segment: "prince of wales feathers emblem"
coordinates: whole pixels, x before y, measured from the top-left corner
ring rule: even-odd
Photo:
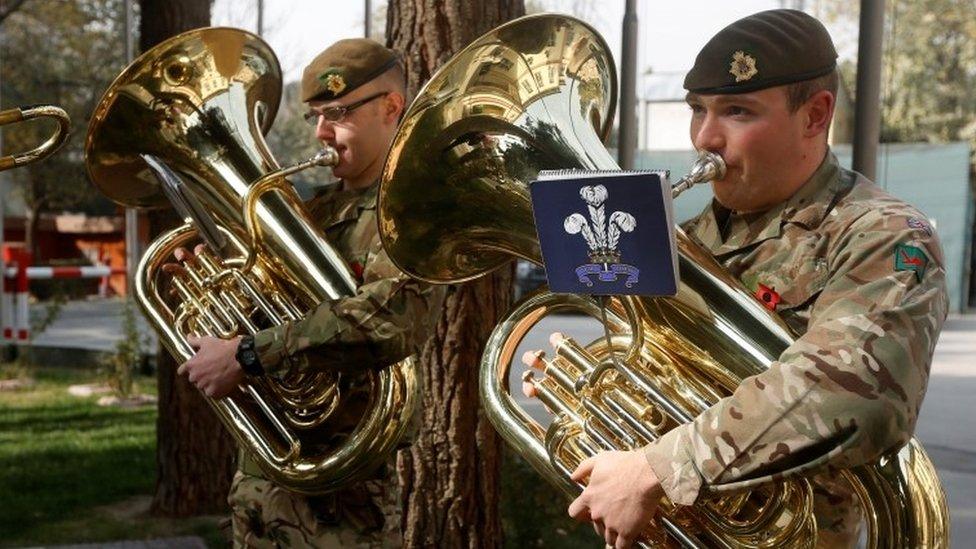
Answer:
[[[605,203],[608,197],[608,190],[602,185],[595,186],[585,186],[580,189],[580,196],[587,203],[591,224],[581,213],[573,213],[564,220],[564,230],[570,234],[581,234],[587,243],[589,250],[588,255],[591,263],[578,266],[575,271],[579,281],[589,287],[594,286],[590,277],[595,274],[600,282],[615,282],[620,275],[628,275],[624,285],[629,288],[638,281],[639,269],[631,265],[620,263],[621,255],[618,246],[621,234],[633,232],[636,227],[636,218],[628,212],[614,211],[607,220],[605,209]]]

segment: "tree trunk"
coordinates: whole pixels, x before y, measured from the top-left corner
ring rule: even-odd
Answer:
[[[183,377],[176,374],[177,364],[164,348],[157,349],[158,402],[157,436],[157,460],[158,474],[152,512],[158,515],[181,517],[222,512],[227,509],[226,498],[234,468],[235,444],[199,391]],[[180,32],[209,25],[210,17],[210,0],[141,0],[141,8],[139,45],[141,52]],[[150,213],[150,234],[155,236],[175,226],[179,220],[171,210]]]
[[[412,447],[400,453],[398,470],[402,491],[404,544],[408,547],[499,547],[503,543],[499,509],[501,442],[481,408],[478,387],[478,367],[483,347],[492,329],[511,304],[513,271],[511,264],[477,281],[450,288],[436,331],[422,353],[424,415],[421,430]],[[436,69],[474,39],[498,25],[525,13],[523,0],[442,1],[389,0],[386,36],[391,47],[404,54],[410,96],[414,94]]]

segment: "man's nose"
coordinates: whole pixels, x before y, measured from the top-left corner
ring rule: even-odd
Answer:
[[[335,135],[334,128],[334,122],[326,120],[324,116],[319,116],[316,127],[316,137],[321,141],[328,141],[334,139]]]
[[[721,152],[725,145],[725,138],[723,130],[715,117],[708,115],[704,115],[697,121],[693,121],[691,128],[693,145],[698,150],[706,150],[716,152]]]

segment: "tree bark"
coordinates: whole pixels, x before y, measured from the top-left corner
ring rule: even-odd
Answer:
[[[471,283],[450,287],[437,328],[421,355],[424,393],[422,428],[411,448],[400,453],[398,470],[402,491],[404,546],[409,547],[500,547],[503,541],[499,509],[501,442],[481,408],[478,386],[478,367],[483,347],[494,326],[511,305],[513,269],[510,265]],[[409,93],[412,97],[433,72],[474,39],[502,23],[524,14],[524,0],[481,0],[477,1],[389,0],[387,28],[388,45],[404,54]]]
[[[157,515],[180,517],[223,512],[227,509],[226,498],[234,468],[235,443],[198,390],[183,377],[176,374],[177,363],[163,347],[157,349],[158,402],[157,439],[157,482],[151,511]],[[139,50],[145,51],[163,40],[187,30],[210,25],[210,0],[141,0]],[[150,234],[154,236],[176,226],[178,220],[172,210],[150,213]]]

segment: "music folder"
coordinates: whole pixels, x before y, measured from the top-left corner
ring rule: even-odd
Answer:
[[[677,293],[678,269],[670,185],[666,171],[595,171],[562,170],[540,172],[539,177],[530,184],[531,199],[549,287],[552,292],[600,295],[627,295],[672,296]]]

